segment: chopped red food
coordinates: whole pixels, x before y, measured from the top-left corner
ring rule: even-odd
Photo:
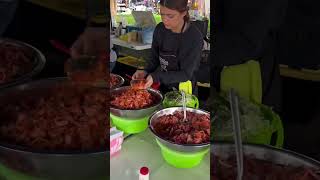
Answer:
[[[187,120],[185,123],[183,120],[184,116],[182,111],[177,111],[170,115],[166,115],[159,117],[157,121],[153,125],[155,132],[161,137],[172,142],[180,144],[197,144],[208,143],[210,140],[210,117],[205,114],[199,114],[192,112],[187,112]]]
[[[127,90],[126,91],[116,95],[113,95],[112,99],[110,103],[113,106],[120,109],[134,110],[139,109],[146,108],[151,106],[155,103],[156,97],[146,90],[139,90],[131,89],[131,88]]]
[[[20,76],[31,71],[33,66],[32,58],[32,55],[28,52],[26,48],[17,46],[9,43],[0,43],[0,84],[5,83],[11,81]]]
[[[244,156],[244,167],[243,180],[254,180],[252,179],[261,180],[320,180],[320,174],[315,169],[303,167],[296,167],[276,164],[268,161],[256,159],[255,157],[251,156]],[[229,157],[228,159],[224,159],[215,155],[211,155],[211,165],[212,169],[211,174],[211,180],[232,180],[237,179],[237,172],[236,166],[237,168],[236,160],[235,156]]]
[[[118,77],[112,74],[110,74],[110,87],[112,88],[120,83],[120,80],[117,78]]]
[[[108,91],[103,89],[84,87],[78,87],[66,85],[59,85],[49,90],[47,94],[39,98],[27,97],[21,101],[12,104],[8,104],[1,108],[2,123],[0,126],[0,136],[2,141],[13,143],[17,145],[24,146],[39,150],[91,150],[106,149],[109,144],[109,126],[107,102],[108,102]]]

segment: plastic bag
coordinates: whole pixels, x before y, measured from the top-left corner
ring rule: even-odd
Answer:
[[[141,30],[142,34],[142,40],[144,44],[152,44],[153,39],[153,35],[155,28],[153,27],[146,27],[148,28],[143,28],[142,32]]]

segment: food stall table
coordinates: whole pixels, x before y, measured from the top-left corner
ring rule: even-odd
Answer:
[[[117,45],[123,47],[129,48],[135,50],[139,50],[137,51],[142,50],[151,49],[151,44],[146,44],[135,42],[129,42],[131,43],[122,40],[118,38],[117,37],[111,36],[111,42],[115,45]]]
[[[155,140],[155,139],[148,128],[147,130],[139,134],[131,136],[125,139],[122,145],[122,148],[119,153],[115,156],[111,158],[110,163],[110,180],[114,180],[118,179],[125,180],[139,180],[139,171],[141,167],[145,166],[149,168],[150,172],[150,179],[155,180],[174,180],[178,179],[191,180],[197,179],[206,180],[210,180],[210,158],[209,153],[205,156],[203,160],[199,165],[194,168],[188,169],[181,169],[175,168],[166,163],[162,157],[160,149]]]

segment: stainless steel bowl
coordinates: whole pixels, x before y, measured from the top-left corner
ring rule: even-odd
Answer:
[[[121,82],[117,84],[109,88],[114,89],[121,87],[124,83],[125,82],[124,78],[119,75],[111,73],[110,72],[110,76],[114,76]]]
[[[252,155],[257,159],[261,160],[265,160],[276,164],[285,165],[289,165],[297,167],[306,167],[320,169],[320,162],[308,157],[289,150],[275,148],[271,146],[261,145],[257,145],[245,144],[244,143],[243,148],[244,155]],[[234,144],[230,143],[213,143],[211,146],[211,154],[214,155],[224,158],[228,158],[229,156],[234,155],[235,157],[235,148]]]
[[[158,91],[150,88],[146,90],[156,97],[156,101],[154,105],[150,107],[146,108],[139,109],[135,110],[130,110],[120,109],[111,105],[110,106],[110,113],[116,116],[130,120],[136,120],[147,117],[156,111],[160,106],[162,102],[163,98],[162,94]],[[126,91],[132,87],[128,86],[125,86],[123,87],[117,88],[110,91],[111,96],[114,95],[125,92]]]
[[[3,43],[5,43],[10,44],[15,46],[24,48],[28,51],[30,51],[32,55],[32,59],[33,67],[30,72],[24,73],[26,74],[21,74],[20,76],[13,80],[5,83],[0,83],[0,89],[6,88],[12,86],[23,83],[29,80],[33,77],[39,74],[43,69],[45,65],[46,61],[45,57],[39,50],[32,46],[26,43],[20,41],[9,39],[1,39],[0,37],[0,44]]]
[[[172,108],[167,108],[159,111],[153,114],[150,119],[149,122],[149,128],[156,138],[158,140],[164,145],[170,149],[175,150],[181,152],[197,152],[202,151],[210,147],[210,142],[201,144],[187,144],[183,145],[172,142],[165,139],[164,139],[158,135],[154,129],[154,123],[156,123],[159,117],[166,115],[172,114],[176,111],[183,111],[183,108],[181,107],[170,107]],[[206,111],[197,109],[187,108],[187,111],[199,114],[203,114],[210,115],[210,113]]]
[[[0,163],[9,168],[24,174],[34,177],[38,177],[44,179],[53,179],[66,180],[75,179],[79,180],[96,179],[106,179],[109,175],[109,149],[103,149],[85,152],[81,151],[74,151],[70,152],[62,151],[41,151],[26,147],[9,143],[2,140],[0,140]],[[20,101],[27,97],[37,97],[46,94],[48,90],[58,84],[66,82],[68,78],[54,78],[50,79],[46,79],[30,82],[0,90],[0,104],[7,104]],[[5,119],[5,114],[0,114],[0,121]]]

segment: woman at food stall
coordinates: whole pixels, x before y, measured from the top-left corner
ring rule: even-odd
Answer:
[[[203,38],[201,32],[194,26],[190,22],[188,10],[188,0],[160,0],[160,14],[163,21],[156,26],[153,36],[152,49],[152,57],[148,60],[147,65],[143,70],[138,70],[133,74],[133,79],[137,79],[146,78],[146,88],[151,86],[155,82],[161,82],[161,90],[164,92],[175,88],[177,89],[180,82],[192,81],[193,94],[197,94],[196,79],[196,72],[198,71],[201,57],[201,53],[203,45]]]

